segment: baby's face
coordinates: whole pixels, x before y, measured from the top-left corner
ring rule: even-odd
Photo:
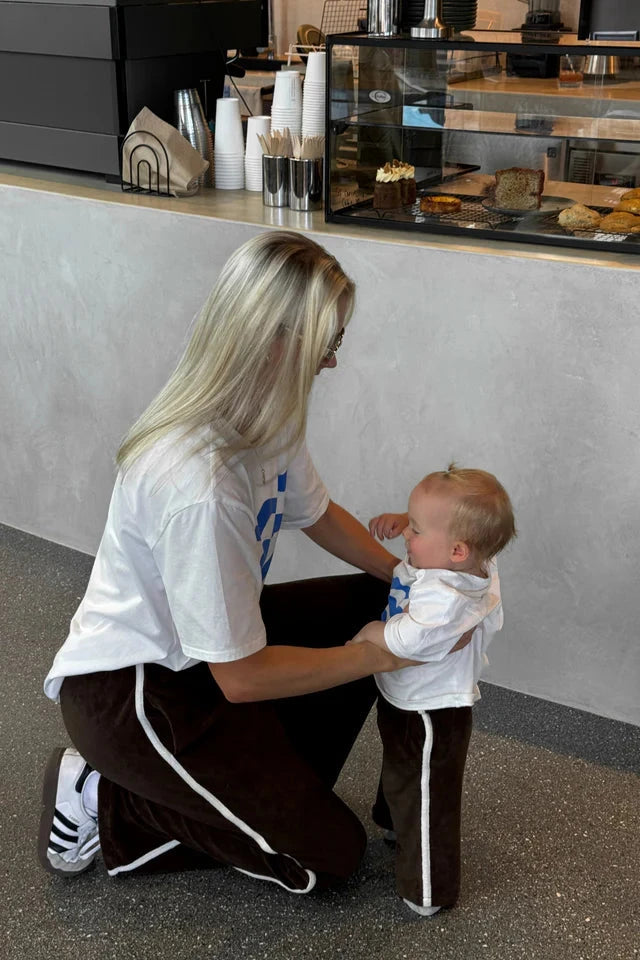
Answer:
[[[427,492],[419,485],[412,491],[408,505],[409,523],[403,533],[407,548],[408,560],[411,566],[422,569],[454,569],[453,550],[455,541],[450,532],[450,523],[454,500],[450,497],[434,491]]]

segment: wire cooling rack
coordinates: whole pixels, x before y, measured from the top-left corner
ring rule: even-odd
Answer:
[[[367,3],[360,0],[325,0],[320,29],[325,36],[329,34],[339,34],[357,31],[359,27],[359,21],[367,19]]]

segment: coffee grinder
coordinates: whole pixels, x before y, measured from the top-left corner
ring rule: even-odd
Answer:
[[[520,27],[522,43],[540,43],[559,44],[560,34],[567,31],[561,19],[560,8],[560,0],[528,0],[528,10],[524,22]],[[559,57],[555,55],[530,55],[523,53],[507,55],[507,74],[513,76],[543,78],[557,77],[559,70]]]
[[[563,30],[564,26],[561,20],[560,7],[560,0],[528,0],[528,11],[525,18],[525,21],[521,28],[523,33],[538,32],[559,32]]]

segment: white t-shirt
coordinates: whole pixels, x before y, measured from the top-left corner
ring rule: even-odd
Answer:
[[[477,681],[484,666],[488,663],[486,649],[494,634],[502,628],[503,618],[497,563],[493,560],[490,564],[488,578],[442,569],[417,569],[404,562],[396,565],[387,608],[383,614],[385,642],[390,651],[398,656],[426,662],[422,665],[376,675],[378,689],[390,703],[403,710],[427,710],[472,705],[480,696]],[[471,642],[455,653],[448,653],[466,631],[475,627]]]
[[[243,658],[266,646],[266,635],[259,608],[260,593],[273,556],[279,529],[309,527],[326,512],[330,500],[304,443],[293,457],[262,458],[260,451],[247,452],[214,473],[216,461],[212,446],[186,457],[188,449],[210,435],[209,431],[193,439],[166,437],[139,458],[115,483],[104,532],[84,597],[72,621],[69,636],[57,654],[44,685],[46,695],[57,700],[64,677],[116,669],[140,663],[157,663],[177,672],[199,661],[222,662]]]

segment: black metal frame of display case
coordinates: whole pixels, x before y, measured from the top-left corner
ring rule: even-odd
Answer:
[[[464,50],[492,53],[513,53],[520,50],[528,55],[583,55],[640,56],[640,42],[578,41],[567,44],[565,35],[560,34],[564,42],[517,42],[521,32],[515,30],[511,41],[480,41],[455,37],[450,40],[425,40],[402,34],[391,37],[372,36],[365,33],[353,33],[327,36],[325,127],[324,196],[325,222],[354,225],[358,218],[331,209],[331,154],[333,130],[331,115],[331,54],[333,46],[355,46],[403,49]],[[605,251],[612,253],[640,253],[640,234],[634,239],[619,239],[597,240],[566,235],[525,233],[518,233],[516,229],[471,229],[433,220],[421,221],[385,219],[384,214],[374,218],[363,218],[358,222],[375,229],[409,231],[419,233],[461,237],[466,235],[473,238]],[[427,185],[436,186],[435,181],[428,184],[423,182],[417,185],[420,191]],[[348,118],[339,118],[334,125],[348,123]],[[487,32],[493,35],[507,31]]]

